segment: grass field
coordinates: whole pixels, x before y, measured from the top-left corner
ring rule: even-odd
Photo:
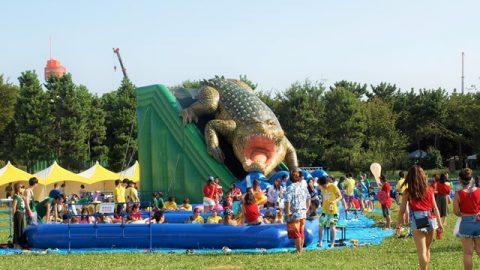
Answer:
[[[81,255],[77,254],[65,255],[48,254],[44,255],[8,255],[0,256],[0,269],[135,269],[274,269],[318,269],[322,268],[331,269],[417,269],[417,257],[412,238],[400,239],[389,237],[381,245],[356,248],[351,248],[323,251],[309,251],[299,255],[287,253],[273,254],[247,254],[203,255],[139,253],[97,254]],[[444,239],[433,243],[431,269],[462,269],[461,248],[458,240],[452,234],[452,229],[455,221],[452,215],[448,221],[444,235]],[[480,261],[477,257],[474,262],[476,269],[480,269]],[[2,240],[5,240],[5,233],[2,233]],[[373,218],[380,219],[377,214]]]

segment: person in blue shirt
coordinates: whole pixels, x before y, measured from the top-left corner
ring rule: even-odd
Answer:
[[[360,201],[362,210],[362,212],[366,209],[368,208],[368,202],[367,204],[369,190],[368,188],[369,184],[366,180],[365,174],[361,174],[360,176],[360,180],[357,184],[358,193],[358,197]]]

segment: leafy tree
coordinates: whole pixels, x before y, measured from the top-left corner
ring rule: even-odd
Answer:
[[[372,99],[376,97],[381,99],[387,102],[392,102],[395,97],[395,93],[400,90],[396,87],[395,83],[392,85],[388,83],[382,82],[381,83],[375,86],[374,85],[370,85],[372,93],[368,92],[366,94],[369,99]]]
[[[330,90],[334,90],[340,88],[342,88],[351,92],[355,94],[358,98],[362,98],[368,93],[367,86],[366,84],[362,84],[355,82],[351,82],[344,80],[336,82],[335,82],[333,86],[330,87]]]
[[[81,169],[83,166],[83,162],[87,160],[88,154],[87,140],[88,136],[87,129],[87,119],[84,107],[87,102],[83,90],[75,85],[70,74],[66,74],[60,78],[54,77],[50,77],[46,85],[48,95],[50,99],[51,119],[55,131],[51,133],[50,140],[50,145],[55,156],[63,166],[69,169]]]
[[[306,166],[310,166],[319,163],[324,151],[324,138],[322,131],[325,125],[324,120],[325,113],[322,98],[325,87],[321,83],[305,80],[303,83],[297,82],[291,85],[286,91],[278,97],[279,102],[277,111],[280,122],[289,139],[296,149],[300,164]]]
[[[106,139],[105,113],[102,107],[102,102],[100,98],[91,94],[85,86],[81,85],[77,89],[83,110],[84,116],[87,121],[87,138],[86,142],[88,149],[88,159],[91,161],[106,161],[107,159],[108,147],[104,143]]]
[[[15,121],[16,125],[15,144],[15,150],[16,156],[23,164],[27,165],[27,168],[31,169],[34,163],[39,160],[48,160],[52,157],[49,148],[49,138],[52,134],[50,123],[49,99],[43,90],[37,75],[34,71],[27,71],[22,73],[18,79],[20,84],[19,98],[15,108]]]
[[[15,141],[16,137],[15,126],[15,122],[11,121],[1,133],[0,131],[0,160],[7,161],[13,161],[16,159],[15,150]],[[0,166],[0,168],[2,167],[4,166]]]
[[[355,171],[359,169],[362,163],[364,152],[362,148],[362,144],[364,140],[365,123],[360,101],[357,95],[350,91],[342,87],[333,88],[333,89],[325,94],[325,128],[323,131],[327,140],[325,154],[324,158],[327,164],[331,164],[333,168],[346,171]]]
[[[108,94],[103,97],[104,105],[104,109],[106,113],[105,121],[107,129],[107,137],[106,144],[109,149],[108,156],[110,169],[118,171],[121,170],[132,163],[138,156],[138,150],[136,138],[137,136],[136,103],[135,86],[126,78],[124,78],[121,85],[115,93]]]
[[[396,96],[393,102],[394,106],[394,111],[399,115],[399,121],[397,121],[397,126],[402,132],[408,136],[411,144],[411,149],[420,149],[424,146],[432,145],[438,145],[440,132],[437,128],[431,128],[434,126],[444,125],[447,117],[447,108],[448,102],[446,91],[442,89],[429,90],[423,89],[416,93],[413,89],[409,92],[405,93],[397,92]]]
[[[439,149],[444,157],[459,156],[461,160],[465,160],[467,156],[476,153],[480,150],[480,144],[475,135],[480,132],[480,120],[477,116],[480,112],[480,102],[476,98],[476,94],[462,94],[455,92],[448,97],[447,104],[447,117],[442,125],[437,124],[436,134],[439,138],[440,144],[436,140],[432,146]]]
[[[88,123],[88,127],[89,135],[88,137],[89,153],[90,160],[94,161],[96,160],[101,161],[108,160],[108,147],[104,144],[106,140],[106,129],[105,120],[106,114],[102,107],[102,101],[98,96],[93,96],[91,102],[91,106],[90,115]]]
[[[427,154],[425,158],[423,159],[422,164],[425,169],[436,169],[441,168],[443,167],[443,163],[442,156],[439,150],[433,147],[429,147],[426,152]]]
[[[261,91],[255,91],[256,95],[277,115],[279,115],[279,107],[281,103],[281,102],[278,96],[273,96],[271,92]]]
[[[443,89],[427,90],[423,89],[413,100],[413,105],[410,109],[411,117],[410,121],[415,122],[414,130],[411,131],[419,148],[422,144],[426,146],[431,145],[438,147],[439,143],[439,137],[441,137],[445,130],[440,127],[444,125],[447,118],[447,108],[448,102],[446,91]]]
[[[4,80],[3,75],[0,75],[0,132],[2,132],[5,127],[12,121],[14,114],[14,107],[16,102],[18,91],[18,87]]]
[[[181,87],[189,89],[197,89],[201,87],[201,81],[199,80],[187,80],[183,82],[182,81]],[[172,89],[174,88],[176,87],[172,87]]]
[[[393,112],[391,104],[378,97],[375,97],[364,104],[364,110],[366,127],[365,132],[365,139],[364,146],[366,150],[365,162],[364,167],[374,162],[379,162],[385,169],[395,169],[405,163],[407,152],[405,151],[407,144],[407,137],[400,132],[396,127],[397,115]]]

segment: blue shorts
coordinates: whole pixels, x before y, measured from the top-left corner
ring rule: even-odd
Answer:
[[[472,215],[474,216],[470,216],[462,217],[458,233],[457,232],[457,237],[468,238],[480,238],[480,221],[477,221],[477,215]]]
[[[423,232],[427,232],[432,231],[438,228],[437,219],[435,218],[431,218],[429,217],[431,213],[430,211],[410,211],[410,226],[412,230],[419,230]],[[421,228],[417,228],[417,224],[416,220],[424,219],[425,218],[429,219],[428,220],[428,225],[425,227]]]

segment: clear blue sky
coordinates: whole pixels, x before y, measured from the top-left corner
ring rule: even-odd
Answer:
[[[460,88],[461,50],[466,52],[466,85],[480,84],[480,1],[445,1],[441,0],[389,1],[332,0],[328,1],[268,1],[264,0],[218,1],[208,0],[174,1],[4,1],[1,13],[0,72],[15,82],[21,71],[35,69],[42,77],[49,50],[49,35],[53,40],[53,56],[61,61],[73,75],[75,81],[89,87],[92,92],[105,93],[118,86],[122,72],[113,73],[113,67],[117,62],[112,53],[112,47],[119,47],[132,81],[138,86],[159,83],[173,85],[187,79],[207,78],[217,74],[233,77],[244,74],[258,83],[261,89],[276,90],[285,88],[295,81],[307,78],[330,84],[337,80],[345,79],[365,83],[392,82],[405,89],[443,87],[449,89]]]

